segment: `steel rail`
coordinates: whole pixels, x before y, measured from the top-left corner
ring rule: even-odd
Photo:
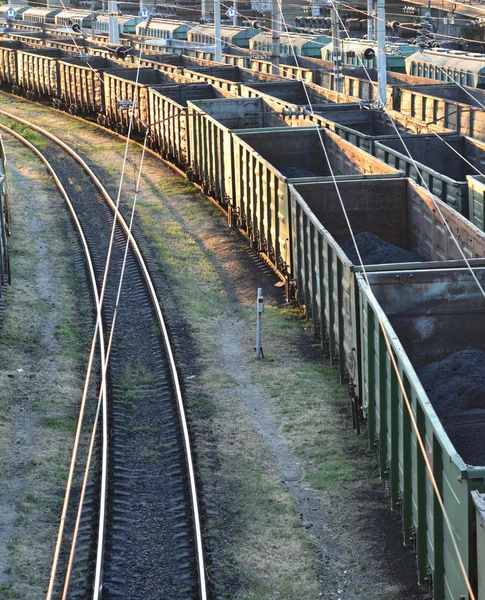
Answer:
[[[129,238],[133,250],[138,260],[146,284],[152,299],[158,322],[163,335],[163,340],[169,363],[174,387],[176,392],[178,411],[184,442],[185,455],[189,477],[191,502],[193,515],[194,529],[196,544],[197,564],[199,579],[199,590],[201,600],[207,600],[207,586],[205,572],[205,565],[203,549],[201,524],[194,465],[190,443],[190,437],[185,412],[180,382],[166,324],[160,306],[154,285],[149,274],[148,269],[134,237],[122,216],[116,209],[116,205],[97,177],[83,159],[71,148],[61,140],[46,130],[8,112],[0,110],[0,114],[13,119],[32,128],[60,146],[74,158],[87,172],[116,215],[119,223]],[[94,590],[93,600],[100,600],[100,590]]]
[[[48,600],[52,597],[65,524],[74,474],[82,427],[88,391],[89,379],[92,368],[97,336],[99,340],[101,360],[105,363],[104,331],[101,314],[101,306],[94,269],[86,238],[74,208],[66,191],[55,171],[45,156],[30,142],[17,132],[0,123],[0,128],[8,132],[32,150],[45,165],[51,174],[68,207],[74,222],[84,250],[90,276],[91,285],[95,299],[97,316],[95,330],[92,341],[87,370],[88,375],[85,381],[76,431],[64,502],[60,520],[58,537],[56,543],[47,594]],[[103,405],[106,404],[107,391],[105,371],[103,369],[101,385]]]

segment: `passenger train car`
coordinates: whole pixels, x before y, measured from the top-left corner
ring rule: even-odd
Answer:
[[[485,89],[485,54],[469,53],[469,52],[437,48],[432,50],[428,49],[415,53],[407,57],[405,61],[406,73],[447,82],[455,82],[463,86]]]
[[[369,42],[365,40],[349,39],[341,39],[342,59],[343,65],[354,66],[363,66],[367,68],[377,68],[377,46],[376,42]],[[415,53],[416,51],[416,46],[392,41],[386,44],[386,70],[405,73],[405,57]],[[329,61],[333,59],[333,42],[330,43],[321,49],[321,58]],[[368,49],[373,51],[367,54]]]

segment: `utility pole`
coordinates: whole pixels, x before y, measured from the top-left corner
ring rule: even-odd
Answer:
[[[332,2],[331,11],[332,39],[333,50],[334,76],[334,91],[341,94],[343,91],[342,55],[342,49],[341,44],[339,23],[338,14],[338,0],[336,0]]]
[[[272,52],[271,56],[272,68],[272,74],[279,75],[280,53],[280,35],[282,19],[279,6],[278,0],[272,0],[272,20],[271,24],[272,34]]]
[[[242,19],[240,15],[238,10],[239,6],[239,1],[237,0],[233,0],[233,6],[236,12],[236,17],[235,17],[233,22],[234,26],[238,27],[242,26]]]
[[[118,17],[118,13],[117,0],[109,0],[108,4],[109,24],[109,42],[112,44],[119,44],[120,40],[119,33]]]
[[[92,42],[94,45],[95,39],[95,25],[97,18],[96,20],[95,9],[95,4],[94,0],[92,0],[91,5],[91,30]]]
[[[374,36],[373,27],[373,0],[367,0],[367,38],[370,42],[372,40]]]
[[[215,61],[220,63],[222,60],[221,29],[221,21],[220,4],[220,0],[214,0],[214,19],[215,51]]]
[[[377,57],[378,79],[378,94],[379,100],[383,107],[386,107],[387,85],[386,60],[385,49],[385,0],[377,0],[377,39],[378,53]]]

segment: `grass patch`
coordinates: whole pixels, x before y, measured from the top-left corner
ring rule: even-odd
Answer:
[[[167,178],[160,180],[158,184],[158,188],[162,194],[173,196],[179,194],[196,194],[199,192],[192,183],[185,179],[179,177],[175,178]]]
[[[148,426],[138,426],[131,428],[129,431],[132,433],[152,433],[153,431],[152,427]]]
[[[150,463],[154,464],[158,464],[162,456],[163,451],[166,449],[166,444],[159,442],[152,447],[153,448],[146,449],[142,452],[142,456],[147,459]]]
[[[61,417],[42,417],[42,425],[49,428],[57,430],[66,431],[76,431],[77,426],[77,422],[75,420],[71,420]]]
[[[217,270],[214,268],[206,251],[194,237],[188,233],[182,224],[172,219],[163,219],[159,213],[164,210],[153,206],[146,208],[139,205],[139,215],[142,225],[150,240],[153,250],[164,270],[164,274],[170,281],[170,287],[175,291],[178,301],[183,305],[183,312],[194,318],[207,319],[217,317],[227,305],[227,295],[224,282]]]
[[[125,374],[120,383],[122,396],[120,400],[121,404],[132,406],[141,400],[143,396],[143,388],[154,383],[155,381],[153,374],[148,371],[145,367],[138,363],[135,365],[131,366],[126,370]]]
[[[37,132],[31,128],[26,125],[10,120],[10,124],[8,126],[17,133],[34,145],[39,149],[43,149],[48,145],[48,141],[41,133]]]
[[[71,329],[70,324],[64,322],[59,324],[56,327],[56,336],[59,338],[63,338],[67,340],[67,341],[71,341],[76,337]]]
[[[21,598],[21,593],[14,589],[9,585],[3,585],[5,586],[0,586],[0,598],[5,599],[17,598]]]
[[[138,363],[133,366],[129,366],[121,382],[121,386],[125,389],[129,390],[139,386],[153,384],[155,381],[153,374],[148,371],[144,366]]]

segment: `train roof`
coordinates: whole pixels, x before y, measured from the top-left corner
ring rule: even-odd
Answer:
[[[376,52],[377,56],[377,42],[358,39],[342,39],[340,43],[343,52],[353,51],[357,53],[362,53],[367,48],[373,48]],[[387,55],[408,56],[416,53],[417,47],[416,45],[406,43],[389,41],[386,41],[385,52]],[[325,48],[324,50],[333,50],[333,42],[330,42]]]
[[[62,11],[55,16],[58,18],[69,18],[73,17],[78,18],[88,18],[97,13],[95,12],[97,11],[75,10],[64,10]]]
[[[136,24],[142,21],[141,17],[136,16],[132,15],[125,15],[121,16],[117,17],[119,25]],[[109,15],[98,15],[97,18],[97,22],[109,22]]]
[[[47,17],[48,16],[54,16],[60,13],[63,10],[60,8],[34,7],[30,7],[22,13],[24,18],[32,15],[39,15]]]
[[[228,39],[235,40],[239,38],[245,39],[252,38],[258,34],[258,29],[230,26],[221,26],[221,37]],[[205,25],[201,24],[196,26],[190,30],[190,35],[201,34],[214,37],[214,25]]]
[[[415,62],[426,63],[443,67],[458,68],[461,70],[466,70],[472,73],[482,73],[485,68],[485,54],[469,53],[470,52],[444,49],[439,48],[432,50],[424,50],[413,54],[405,59],[407,63]]]
[[[152,18],[149,25],[151,30],[156,29],[173,32],[182,31],[187,31],[195,27],[194,23],[178,21]],[[138,24],[138,27],[142,28],[146,28],[147,19]]]
[[[306,35],[290,33],[291,34],[284,33],[280,33],[280,44],[290,44],[295,47],[301,48],[309,45],[313,46],[317,45],[321,47],[326,46],[331,38],[325,35]],[[253,42],[272,43],[272,36],[271,32],[263,31],[253,38]]]

